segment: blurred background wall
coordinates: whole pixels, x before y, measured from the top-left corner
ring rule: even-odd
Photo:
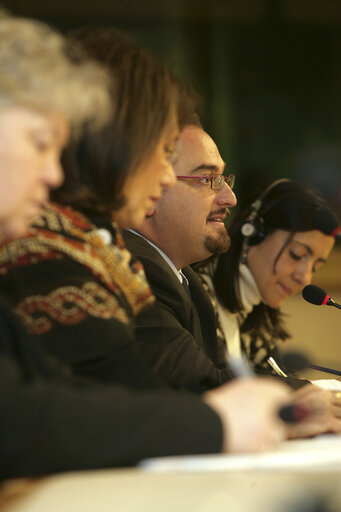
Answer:
[[[142,43],[167,62],[186,80],[193,84],[203,96],[202,120],[205,127],[216,141],[229,171],[237,174],[236,193],[241,198],[277,177],[292,177],[316,186],[323,192],[341,216],[341,0],[81,0],[3,0],[3,4],[16,14],[35,17],[48,22],[64,31],[86,24],[113,25],[130,31]],[[334,309],[314,309],[297,296],[286,304],[291,330],[294,335],[292,343],[308,348],[321,362],[327,358],[329,363],[341,363],[340,327],[341,313]],[[341,300],[341,251],[339,246],[324,271],[317,274],[316,283],[326,288],[330,294]]]
[[[75,0],[3,0],[3,4],[17,14],[32,16],[48,21],[63,31],[85,24],[111,24],[131,31],[140,42],[148,46],[201,92],[203,99],[202,119],[206,128],[215,139],[230,169],[238,174],[236,189],[242,196],[255,187],[276,177],[296,177],[318,186],[341,211],[341,0],[83,0],[79,2]]]

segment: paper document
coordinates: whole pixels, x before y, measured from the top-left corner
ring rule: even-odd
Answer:
[[[323,389],[328,390],[341,391],[341,381],[334,379],[322,379],[318,380],[314,380],[310,382],[313,382],[311,383]]]
[[[270,452],[264,452],[260,454],[225,455],[221,454],[213,455],[182,456],[145,459],[139,464],[142,469],[153,472],[193,472],[216,471],[265,470],[296,470],[309,471],[334,470],[341,471],[341,436],[332,434],[311,439],[286,441],[282,443],[278,449]]]

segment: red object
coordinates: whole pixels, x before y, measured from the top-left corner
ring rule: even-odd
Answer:
[[[324,299],[321,305],[326,305],[328,302],[330,297],[326,294]]]
[[[331,234],[331,236],[336,237],[340,232],[341,234],[341,226],[339,226],[333,230]]]

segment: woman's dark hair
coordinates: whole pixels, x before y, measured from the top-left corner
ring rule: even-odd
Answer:
[[[194,110],[194,93],[178,80],[166,66],[155,59],[144,49],[139,46],[126,34],[112,28],[86,28],[71,32],[69,38],[81,46],[88,56],[104,64],[112,74],[112,94],[114,113],[109,123],[100,131],[95,133],[85,129],[85,134],[77,142],[70,144],[63,156],[63,164],[66,177],[64,185],[52,195],[53,200],[71,204],[79,210],[91,215],[107,215],[124,204],[122,189],[127,178],[154,149],[173,112],[177,115],[180,128],[192,117]]]
[[[304,184],[288,180],[277,184],[265,194],[258,212],[258,219],[262,224],[266,234],[270,234],[279,229],[290,232],[288,237],[275,259],[273,269],[275,273],[277,260],[296,232],[303,232],[313,230],[322,230],[319,215],[325,217],[326,212],[337,225],[337,219],[325,200],[316,190]],[[217,296],[224,306],[232,313],[242,312],[243,308],[241,301],[239,282],[239,266],[245,238],[241,232],[242,225],[248,220],[252,211],[252,203],[263,194],[261,192],[247,200],[241,208],[229,228],[229,232],[231,240],[231,246],[228,252],[219,256],[213,280]],[[284,327],[281,311],[261,303],[249,314],[241,327],[241,333],[248,332],[253,339],[259,338],[268,343],[273,339],[286,339],[290,336]]]

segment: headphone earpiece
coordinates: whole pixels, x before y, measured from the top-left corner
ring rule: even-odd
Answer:
[[[268,232],[266,228],[262,219],[260,218],[259,213],[265,198],[271,190],[279,184],[285,182],[289,182],[292,180],[285,178],[275,181],[267,187],[265,191],[252,203],[251,208],[251,212],[249,216],[246,220],[241,227],[241,233],[245,239],[243,252],[245,258],[246,251],[248,246],[254,246],[262,242],[266,236]]]
[[[256,229],[254,223],[250,222],[252,221],[248,221],[244,223],[241,228],[241,232],[244,237],[252,237],[256,233]]]
[[[247,221],[242,225],[241,230],[242,235],[247,239],[248,246],[253,246],[258,244],[262,242],[267,235],[267,231],[265,227],[263,222],[258,218],[254,218]]]

